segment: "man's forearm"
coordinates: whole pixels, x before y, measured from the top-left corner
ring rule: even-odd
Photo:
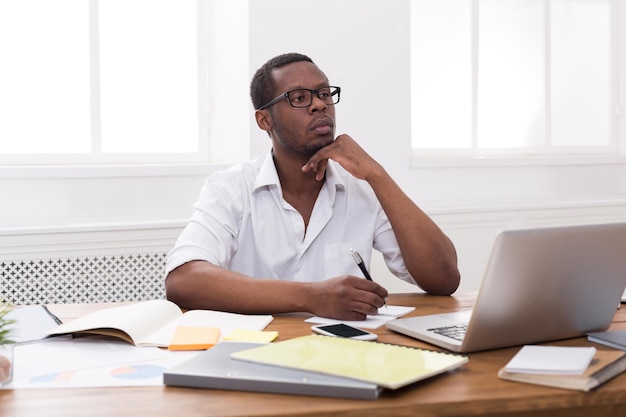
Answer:
[[[422,289],[430,293],[444,295],[452,294],[458,287],[460,279],[458,270],[456,251],[452,242],[430,218],[409,198],[383,169],[378,175],[370,177],[369,182],[377,196],[390,222],[398,243],[408,271]]]
[[[184,308],[191,309],[208,309],[253,314],[283,313],[297,311],[303,311],[306,307],[304,301],[307,297],[303,287],[303,283],[275,280],[256,279],[225,269],[204,261],[191,261],[177,268],[168,274],[165,284],[167,298]]]

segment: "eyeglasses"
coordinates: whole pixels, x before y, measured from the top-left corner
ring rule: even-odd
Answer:
[[[291,106],[295,108],[300,108],[309,107],[312,103],[313,99],[313,95],[315,95],[323,102],[328,105],[333,105],[339,102],[341,89],[340,87],[332,86],[328,86],[326,87],[322,87],[318,89],[294,89],[280,95],[257,109],[258,110],[262,110],[269,107],[286,98]]]

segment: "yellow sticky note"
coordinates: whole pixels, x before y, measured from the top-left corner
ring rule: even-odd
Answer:
[[[214,346],[218,340],[220,332],[220,328],[210,327],[179,326],[176,330],[168,347],[169,350],[205,350]]]
[[[228,335],[223,338],[224,340],[249,342],[266,343],[270,342],[274,340],[278,337],[278,331],[253,331],[241,329],[236,329]]]

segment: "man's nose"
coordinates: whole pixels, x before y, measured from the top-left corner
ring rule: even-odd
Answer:
[[[312,101],[310,106],[309,107],[309,111],[312,112],[321,111],[325,111],[328,106],[317,94],[313,94],[312,97]]]

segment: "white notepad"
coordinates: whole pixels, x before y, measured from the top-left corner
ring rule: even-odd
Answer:
[[[379,328],[387,322],[407,314],[415,310],[415,307],[399,306],[386,305],[378,309],[378,315],[368,315],[365,320],[357,321],[351,321],[339,320],[316,316],[306,319],[305,322],[317,324],[333,324],[344,323],[356,327],[374,329]]]
[[[596,352],[595,347],[574,347],[525,345],[518,352],[504,368],[508,372],[543,374],[566,375],[571,375],[582,374],[588,367]]]

